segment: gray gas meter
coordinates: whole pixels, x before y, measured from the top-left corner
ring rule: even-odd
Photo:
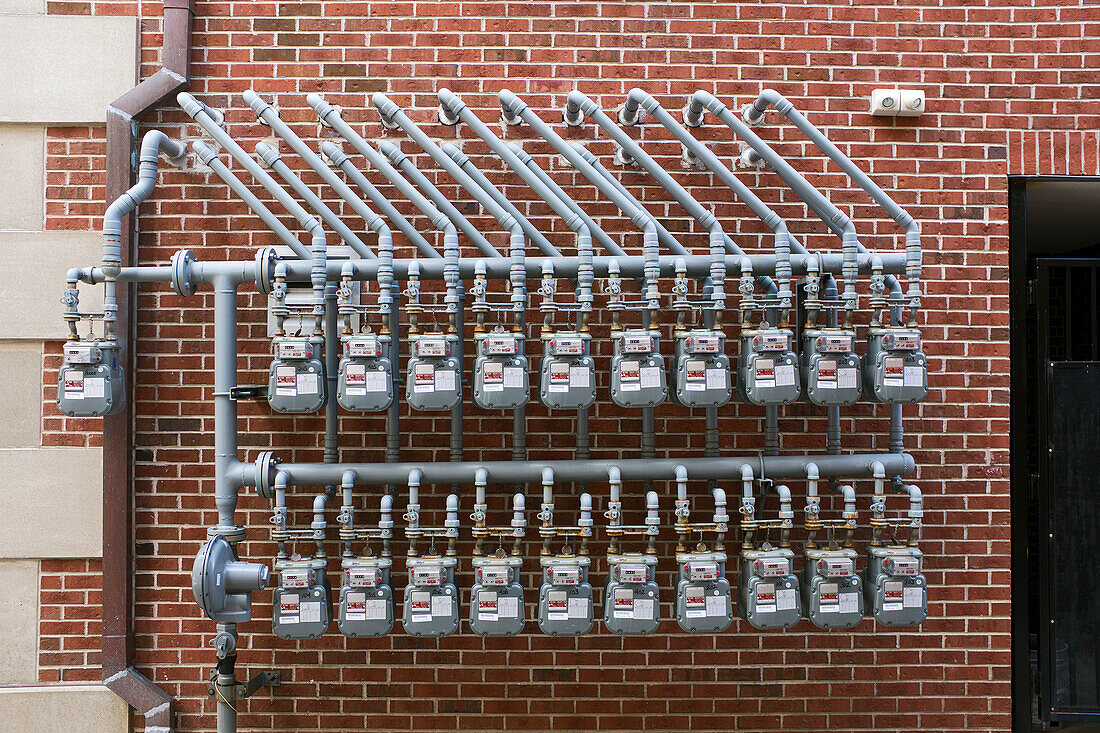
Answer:
[[[556,555],[539,559],[543,573],[539,592],[538,611],[538,624],[544,633],[551,636],[577,636],[587,634],[594,624],[593,590],[589,580],[590,557],[577,555]]]
[[[765,548],[756,550],[742,550],[739,574],[738,610],[741,617],[758,629],[786,629],[797,623],[802,618],[798,579],[792,571],[793,552],[785,548]]]
[[[723,631],[729,627],[733,618],[731,585],[725,574],[727,558],[725,552],[696,552],[692,553],[677,553],[678,573],[675,610],[677,620],[681,628],[691,633],[715,633]]]
[[[664,402],[667,392],[664,360],[659,351],[659,333],[643,329],[634,329],[612,333],[613,353],[611,361],[611,378],[610,395],[613,402],[620,407],[640,408],[657,406]]]
[[[459,624],[459,611],[458,592],[454,580],[457,558],[448,556],[408,557],[406,562],[409,574],[409,584],[405,587],[403,618],[403,625],[406,633],[418,637],[442,637],[455,633]]]
[[[102,340],[66,341],[63,351],[63,360],[58,377],[57,403],[60,413],[75,417],[95,417],[115,414],[121,411],[125,405],[125,374],[118,361],[118,347],[116,342]]]
[[[577,409],[590,406],[595,402],[596,396],[594,361],[590,355],[590,335],[570,332],[556,334],[544,338],[544,353],[540,366],[540,384],[539,391],[540,401],[547,407],[553,409]]]
[[[462,387],[457,356],[460,343],[457,335],[435,332],[413,336],[411,343],[411,350],[406,377],[406,400],[413,409],[425,411],[448,410],[458,404],[462,395]]]
[[[928,611],[927,581],[921,570],[922,553],[915,547],[872,547],[868,548],[869,558],[864,578],[865,605],[878,622],[887,626],[918,626],[926,619]]]
[[[819,405],[850,405],[858,401],[861,395],[860,358],[854,353],[855,332],[844,329],[808,329],[802,332],[801,375],[807,401]]]
[[[379,411],[387,409],[394,396],[392,366],[387,354],[391,338],[387,335],[381,336],[369,335],[343,336],[343,356],[339,363],[337,390],[338,404],[347,411]]]
[[[322,336],[300,337],[279,336],[273,339],[274,359],[271,364],[269,374],[268,400],[272,409],[281,413],[308,413],[318,411],[325,403],[325,371],[322,358],[324,341]]]
[[[340,632],[349,637],[379,637],[388,634],[392,629],[395,617],[394,604],[394,595],[391,579],[392,559],[387,557],[361,557],[357,558],[345,558],[342,563],[343,583],[340,593],[337,620]]]
[[[699,329],[684,333],[676,338],[675,366],[672,371],[673,399],[677,404],[689,407],[715,407],[724,405],[730,400],[732,393],[729,360],[725,353],[725,334],[714,330]]]
[[[522,631],[525,624],[525,612],[522,586],[519,582],[523,558],[512,556],[500,557],[472,557],[475,579],[470,596],[470,628],[478,636],[513,636]]]
[[[607,556],[609,575],[604,594],[604,622],[610,632],[621,635],[641,635],[655,633],[659,624],[659,602],[656,575],[657,557],[635,553]]]
[[[844,548],[829,549],[809,548],[805,550],[805,560],[801,587],[803,607],[807,617],[815,626],[825,629],[854,628],[864,619],[864,602],[862,581],[856,570],[856,551]]]
[[[800,382],[796,355],[792,350],[792,332],[787,329],[761,327],[742,331],[741,340],[741,351],[738,358],[738,393],[740,400],[759,405],[775,405],[788,404],[798,400],[800,393]]]
[[[215,536],[206,543],[196,556],[192,570],[192,589],[197,604],[208,617],[219,623],[243,623],[251,620],[251,593],[266,588],[271,574],[266,564],[239,561],[235,548],[223,536]]]
[[[316,639],[325,634],[332,620],[332,605],[331,588],[325,572],[326,558],[313,558],[300,560],[277,559],[275,569],[278,574],[279,584],[274,592],[272,622],[274,635],[284,639]]]
[[[529,398],[528,362],[524,352],[524,339],[522,334],[502,331],[495,331],[475,338],[477,355],[474,363],[472,396],[475,403],[485,409],[512,409],[525,404]]]
[[[868,329],[868,351],[863,363],[863,384],[864,396],[870,401],[884,403],[911,403],[923,401],[928,393],[927,359],[921,348],[921,333],[916,329],[896,327],[873,328]]]

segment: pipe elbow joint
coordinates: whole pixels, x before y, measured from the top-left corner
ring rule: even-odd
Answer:
[[[344,153],[340,146],[330,141],[324,141],[321,146],[321,152],[333,165],[340,167],[349,160],[348,156]]]
[[[281,155],[270,145],[264,142],[258,142],[255,147],[255,151],[262,161],[266,165],[271,169],[275,164],[281,160]]]
[[[450,126],[458,123],[461,112],[466,106],[463,100],[448,88],[444,87],[439,90],[437,95],[440,103],[440,108],[439,119],[441,123]]]
[[[648,491],[646,495],[646,505],[647,511],[654,512],[659,509],[659,499],[656,491]]]
[[[377,92],[372,97],[372,105],[376,108],[383,119],[388,125],[393,123],[393,117],[401,111],[400,107],[381,92]]]
[[[615,466],[613,466],[608,469],[608,479],[609,483],[616,484],[621,484],[621,472],[619,468]]]
[[[201,140],[192,141],[192,149],[204,165],[209,165],[213,160],[217,158],[217,155],[211,147]]]
[[[342,474],[341,483],[341,488],[353,488],[358,475],[356,471],[348,469]]]
[[[409,471],[407,482],[409,487],[418,487],[420,486],[423,474],[422,469],[414,468]]]
[[[574,90],[568,93],[565,105],[563,109],[563,120],[568,126],[575,127],[583,126],[586,115],[591,113],[598,108],[588,97],[578,90]]]
[[[379,151],[384,155],[395,165],[400,165],[407,157],[398,146],[386,140],[379,140],[377,144]]]
[[[488,471],[484,468],[479,468],[475,470],[474,481],[475,485],[482,486],[486,486],[488,482]]]
[[[674,467],[675,480],[678,482],[687,482],[688,478],[688,473],[686,467],[682,465],[678,465]]]
[[[815,481],[819,480],[820,476],[819,468],[817,464],[813,462],[808,462],[805,467],[805,469],[807,480]]]
[[[271,105],[263,99],[253,90],[249,89],[244,92],[242,96],[244,102],[250,107],[257,117],[262,117],[264,113],[269,110],[273,109]]]
[[[500,103],[502,112],[502,117],[507,124],[512,125],[516,125],[520,123],[522,114],[528,107],[524,102],[517,97],[514,93],[507,89],[501,89],[497,96]]]

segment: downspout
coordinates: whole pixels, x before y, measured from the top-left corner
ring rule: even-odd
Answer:
[[[131,408],[103,418],[102,611],[101,658],[103,684],[144,717],[146,733],[173,733],[175,699],[134,668],[135,649],[133,591],[133,420]],[[105,199],[112,202],[130,188],[134,175],[132,160],[136,123],[167,97],[189,86],[194,0],[163,0],[161,69],[107,106],[106,124]],[[131,287],[123,283],[115,292],[116,308],[115,332],[119,337],[118,358],[128,379],[134,379]],[[131,216],[119,233],[120,268],[129,267],[137,260],[135,229],[136,217]]]

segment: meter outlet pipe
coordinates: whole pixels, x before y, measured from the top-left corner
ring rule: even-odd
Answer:
[[[377,92],[372,98],[372,102],[380,114],[387,127],[399,127],[425,151],[496,219],[501,220],[500,212],[505,212],[516,222],[522,232],[547,256],[560,257],[561,253],[510,204],[506,207],[500,205],[494,197],[473,178],[464,172],[461,167],[442,152],[439,147],[406,115],[402,109],[383,94]],[[487,200],[492,206],[486,205]]]
[[[266,125],[304,161],[381,237],[392,238],[391,233],[380,216],[376,213],[340,179],[331,170],[324,162],[279,116],[273,107],[250,89],[243,93],[244,100],[262,123]],[[390,202],[368,182],[368,191],[372,201],[383,210],[389,220],[426,256],[438,258],[439,254]]]
[[[209,108],[187,92],[177,94],[177,101],[184,110],[239,163],[312,235],[311,253],[312,267],[310,278],[314,296],[313,315],[317,331],[320,331],[324,315],[325,301],[324,291],[327,280],[327,240],[321,223],[296,202],[226,131],[221,128]]]
[[[136,209],[151,193],[156,183],[159,154],[163,151],[174,165],[182,165],[186,156],[186,149],[183,144],[170,138],[161,131],[152,130],[143,137],[140,149],[137,182],[113,202],[106,210],[103,221],[103,242],[102,265],[104,276],[104,296],[103,305],[104,339],[112,342],[117,340],[116,326],[118,307],[115,293],[117,280],[122,264],[121,242],[123,217]]]
[[[909,286],[906,296],[909,300],[910,314],[910,325],[915,325],[916,313],[920,306],[921,291],[920,286],[922,253],[919,224],[905,211],[846,155],[797,110],[791,102],[773,89],[764,89],[755,101],[743,108],[743,118],[750,126],[763,124],[766,107],[772,106],[800,130],[823,152],[843,170],[849,177],[875,200],[897,224],[905,230],[906,275]],[[697,103],[698,91],[689,105],[690,112],[696,116],[706,100],[701,98]]]

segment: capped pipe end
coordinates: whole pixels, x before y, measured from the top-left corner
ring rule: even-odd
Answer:
[[[747,125],[754,127],[764,124],[764,116],[763,112],[756,109],[755,105],[750,103],[744,106],[742,110],[742,118]]]
[[[345,161],[348,160],[348,156],[345,154],[340,146],[330,141],[324,141],[321,146],[321,152],[332,164],[338,167]]]
[[[388,158],[394,165],[398,165],[407,157],[403,154],[398,146],[387,140],[378,140],[376,144],[380,152]]]
[[[460,166],[465,165],[469,160],[468,156],[461,151],[457,146],[452,143],[443,143],[439,148],[450,157]]]
[[[645,118],[645,110],[637,105],[629,101],[619,108],[617,115],[618,122],[625,126],[634,126],[643,123]]]
[[[270,168],[281,159],[280,154],[270,145],[264,142],[258,142],[255,147],[255,151],[262,161]]]
[[[215,159],[217,155],[213,149],[203,141],[197,140],[192,143],[192,149],[203,164],[209,165],[211,161]]]
[[[257,116],[264,114],[267,110],[273,107],[258,95],[254,90],[248,89],[242,95],[243,101],[250,107]]]

